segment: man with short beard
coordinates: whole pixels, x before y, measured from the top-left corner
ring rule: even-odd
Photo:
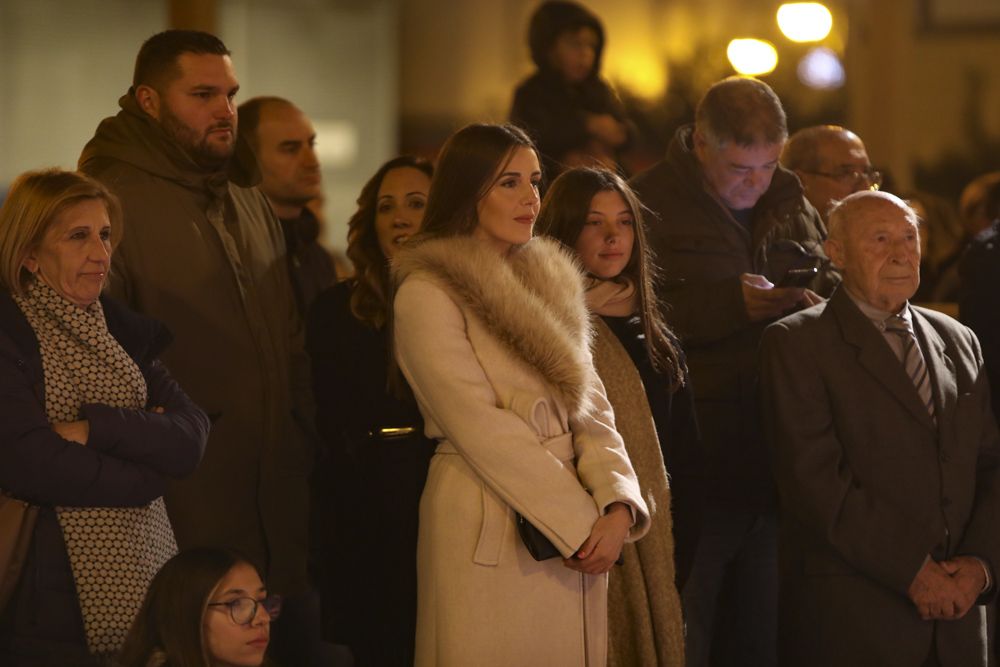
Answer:
[[[132,307],[167,324],[175,339],[162,357],[180,383],[213,420],[212,431],[201,467],[191,478],[170,485],[165,499],[180,549],[206,545],[234,548],[263,568],[270,591],[286,596],[294,616],[298,601],[307,599],[307,548],[308,478],[314,452],[297,419],[296,406],[308,405],[308,383],[303,373],[300,325],[284,264],[284,243],[280,227],[264,195],[255,187],[261,178],[251,150],[238,140],[235,98],[239,86],[227,48],[218,38],[202,32],[170,30],[148,38],[138,53],[132,87],[119,101],[121,112],[103,121],[81,155],[79,169],[105,183],[122,201],[125,238],[114,254],[110,290]]]

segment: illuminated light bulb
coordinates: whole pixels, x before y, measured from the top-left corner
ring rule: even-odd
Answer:
[[[817,47],[810,50],[800,61],[797,68],[798,77],[803,84],[815,89],[835,89],[843,85],[845,78],[844,68],[836,54],[830,49],[823,47]]]
[[[831,12],[823,4],[815,2],[803,2],[799,3],[788,3],[781,5],[777,11],[777,22],[782,33],[789,39],[795,42],[810,42],[819,41],[827,37],[832,28],[833,20]]]
[[[778,55],[774,46],[769,42],[752,38],[732,39],[727,48],[727,56],[734,69],[740,74],[751,76],[757,76],[772,72],[777,65]]]

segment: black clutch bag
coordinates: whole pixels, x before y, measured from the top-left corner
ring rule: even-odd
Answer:
[[[518,533],[529,553],[536,561],[541,561],[553,558],[562,557],[560,553],[547,537],[521,515],[518,513],[515,513]]]
[[[561,554],[546,536],[520,514],[515,512],[517,529],[520,537],[530,555],[537,561],[541,561],[556,558],[561,558]],[[624,557],[621,553],[614,564],[621,566],[624,562]]]

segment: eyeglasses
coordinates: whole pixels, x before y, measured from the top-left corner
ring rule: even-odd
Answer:
[[[229,601],[208,603],[208,607],[217,606],[223,606],[228,607],[231,618],[237,625],[245,625],[251,623],[257,615],[258,606],[263,606],[271,620],[275,620],[280,614],[282,606],[282,598],[278,595],[271,595],[260,601],[250,597],[241,597]]]
[[[876,169],[870,167],[863,170],[846,170],[834,173],[821,172],[817,171],[804,171],[804,173],[821,176],[835,180],[843,184],[853,184],[863,179],[868,183],[871,190],[878,190],[882,184],[883,180],[883,176],[881,172]]]

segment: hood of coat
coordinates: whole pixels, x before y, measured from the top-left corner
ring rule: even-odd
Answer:
[[[90,173],[86,165],[107,160],[124,162],[155,176],[175,182],[194,191],[222,193],[229,182],[241,187],[251,187],[258,184],[261,178],[255,155],[250,147],[238,133],[234,153],[226,168],[216,171],[208,171],[196,163],[188,153],[162,129],[153,118],[141,110],[131,94],[127,93],[119,99],[120,112],[116,115],[105,119],[99,124],[94,137],[85,145],[79,161],[79,168]]]
[[[579,416],[590,411],[593,370],[590,349],[592,329],[583,294],[582,274],[572,256],[556,241],[538,237],[514,249],[506,259],[484,244],[470,237],[451,237],[427,240],[414,247],[403,249],[393,258],[393,274],[397,286],[409,275],[417,272],[426,275],[443,287],[461,304],[467,307],[507,349],[541,374],[556,391],[572,415]]]

